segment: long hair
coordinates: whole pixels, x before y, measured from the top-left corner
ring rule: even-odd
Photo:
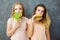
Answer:
[[[15,5],[21,5],[23,9],[23,14],[22,12],[23,15],[21,16],[25,16],[25,12],[23,4],[21,2],[18,2],[14,3],[14,5],[12,7],[11,18],[14,14],[15,9]]]
[[[50,25],[51,21],[46,8],[45,5],[41,4],[39,4],[35,7],[34,12],[33,16],[34,14],[35,16],[35,13],[38,7],[43,7],[44,9],[44,13],[42,17],[42,19],[43,20],[39,21],[44,23],[46,27],[44,28],[48,28]]]

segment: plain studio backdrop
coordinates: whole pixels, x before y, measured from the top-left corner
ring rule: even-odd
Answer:
[[[26,15],[25,16],[29,18],[33,17],[32,16],[33,11],[35,6],[40,3],[44,4],[47,8],[49,15],[51,19],[50,33],[51,39],[52,40],[60,40],[60,0],[0,0],[0,40],[10,40],[9,37],[7,37],[6,33],[7,21],[11,14],[12,5],[16,2],[22,2],[24,5]]]

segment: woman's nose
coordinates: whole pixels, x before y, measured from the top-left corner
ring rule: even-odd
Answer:
[[[38,12],[41,13],[41,11]]]
[[[17,10],[18,13],[20,10]]]
[[[40,14],[42,12],[40,11],[37,13]]]

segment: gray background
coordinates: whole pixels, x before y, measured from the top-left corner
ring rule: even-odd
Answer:
[[[6,26],[8,18],[9,18],[11,14],[11,10],[13,3],[18,2],[22,2],[24,5],[26,11],[25,14],[26,12],[26,17],[30,18],[32,15],[33,10],[36,5],[40,3],[42,3],[46,6],[49,13],[49,15],[51,19],[52,22],[51,23],[50,30],[51,40],[60,40],[60,17],[59,19],[60,15],[60,7],[59,9],[60,5],[60,0],[0,0],[0,40],[10,40],[6,35],[6,27],[8,26]]]

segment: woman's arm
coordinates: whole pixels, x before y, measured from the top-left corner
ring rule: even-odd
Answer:
[[[8,37],[12,36],[16,30],[15,28],[14,30],[10,24],[7,25],[7,29],[6,33]]]
[[[27,33],[28,37],[31,37],[33,34],[33,24],[31,19],[30,18],[27,22]]]
[[[50,40],[50,35],[49,28],[46,29],[46,34],[47,40]]]
[[[14,34],[18,27],[17,22],[14,27],[16,28],[12,28],[11,20],[8,20],[7,24],[7,28],[6,33],[8,37],[12,36]]]

